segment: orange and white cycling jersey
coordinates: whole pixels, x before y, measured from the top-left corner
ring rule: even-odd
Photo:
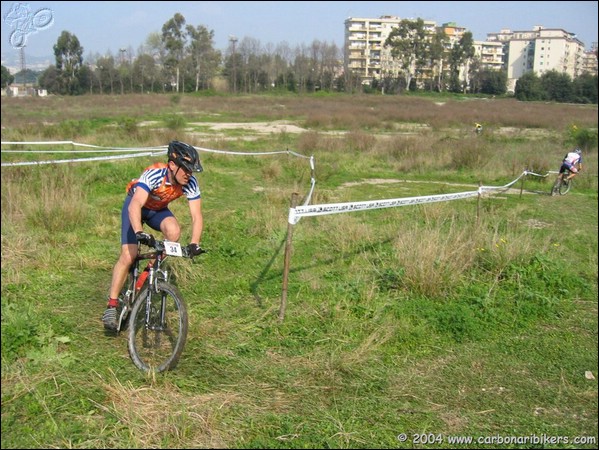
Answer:
[[[149,192],[149,196],[144,206],[145,208],[156,211],[166,208],[170,202],[184,195],[186,196],[188,200],[193,200],[201,197],[201,194],[198,183],[195,177],[191,176],[187,185],[184,186],[171,184],[169,177],[168,165],[164,163],[155,163],[145,169],[139,179],[133,179],[127,186],[127,194],[132,196],[136,188],[141,188]]]

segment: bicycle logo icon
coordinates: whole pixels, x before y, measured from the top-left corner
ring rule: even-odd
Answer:
[[[4,18],[4,22],[8,25],[15,29],[10,35],[9,42],[16,50],[26,46],[28,36],[42,30],[49,28],[54,22],[53,12],[48,8],[43,8],[33,13],[29,4],[21,3],[14,3]]]

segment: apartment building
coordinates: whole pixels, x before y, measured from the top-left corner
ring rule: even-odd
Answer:
[[[481,61],[481,67],[484,69],[491,69],[498,70],[502,69],[503,63],[503,44],[497,42],[475,41],[473,42],[475,53],[475,57]],[[442,30],[449,39],[447,47],[448,50],[459,42],[465,32],[468,31],[465,27],[460,26],[453,22],[449,22],[441,25]]]
[[[448,36],[449,40],[447,47],[449,49],[459,42],[463,35],[467,30],[466,28],[458,25],[454,22],[448,22],[441,25],[441,28],[445,35]]]
[[[588,73],[592,75],[598,75],[597,43],[598,42],[593,42],[590,51],[585,51],[583,57],[583,64],[582,73]]]
[[[344,68],[347,73],[351,72],[360,78],[362,84],[370,84],[375,79],[380,79],[385,74],[397,75],[399,71],[397,63],[391,58],[389,49],[383,46],[393,28],[398,27],[402,19],[396,16],[382,16],[377,19],[369,18],[348,18],[345,22],[345,41]],[[424,21],[425,27],[430,33],[435,33],[436,23],[432,21]]]
[[[385,75],[397,76],[399,72],[399,64],[391,58],[390,49],[383,46],[393,28],[398,27],[402,19],[397,16],[382,16],[377,19],[369,18],[348,18],[345,22],[345,44],[344,67],[346,71],[358,76],[363,84],[371,84],[373,80],[378,79]],[[475,55],[481,60],[482,68],[501,69],[503,64],[503,44],[499,42],[490,42],[474,41]],[[439,28],[434,21],[424,21],[425,30],[431,35],[441,28],[448,38],[447,49],[449,49],[459,41],[467,29],[452,22],[443,23]]]
[[[513,92],[517,80],[527,72],[533,71],[539,76],[548,71],[555,70],[561,73],[566,73],[574,79],[583,73],[585,49],[583,43],[577,39],[575,34],[561,29],[547,28],[536,26],[530,31],[511,31],[507,29],[502,30],[498,33],[487,33],[487,42],[501,42],[504,47],[504,67],[507,71],[508,85],[508,90]]]
[[[551,70],[569,74],[573,79],[585,72],[597,74],[597,65],[596,52],[585,52],[584,44],[576,38],[575,34],[559,29],[536,26],[530,31],[518,31],[502,30],[498,33],[487,33],[487,41],[474,41],[475,54],[484,69],[507,70],[508,90],[513,92],[517,79],[529,71],[533,71],[540,75]],[[377,19],[369,18],[348,18],[345,22],[345,40],[344,69],[360,78],[362,84],[369,84],[387,74],[395,76],[399,73],[398,64],[391,58],[389,49],[383,46],[393,28],[398,27],[402,19],[397,16],[382,16]],[[424,21],[426,29],[431,35],[441,28],[449,38],[448,49],[458,42],[467,29],[452,22],[443,23],[439,28],[434,21]]]
[[[485,69],[496,70],[502,70],[504,63],[504,47],[502,43],[498,42],[478,41],[474,41],[475,57],[481,61],[481,67]]]

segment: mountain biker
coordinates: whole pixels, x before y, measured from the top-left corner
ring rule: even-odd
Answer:
[[[102,318],[105,329],[114,330],[118,327],[117,316],[118,296],[127,277],[128,272],[138,253],[138,243],[152,246],[155,240],[152,234],[144,232],[143,223],[157,231],[161,231],[165,238],[170,241],[178,241],[181,235],[180,225],[168,206],[170,202],[182,196],[187,196],[192,222],[191,239],[188,249],[193,256],[201,253],[200,242],[203,229],[202,201],[199,185],[192,172],[203,172],[197,151],[193,146],[179,141],[169,142],[167,153],[168,163],[156,163],[146,168],[139,178],[128,183],[126,190],[127,194],[121,212],[121,250],[119,258],[114,266],[107,308]]]
[[[580,148],[576,148],[568,153],[563,159],[562,164],[559,170],[558,179],[563,179],[563,176],[566,170],[570,170],[570,173],[566,179],[566,181],[569,181],[578,174],[578,172],[582,170],[582,157]]]
[[[483,126],[479,123],[475,123],[475,132],[477,135],[481,134],[483,130]]]

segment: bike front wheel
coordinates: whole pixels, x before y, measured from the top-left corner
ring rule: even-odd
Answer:
[[[188,328],[188,315],[186,305],[177,289],[168,283],[159,282],[156,290],[146,287],[141,291],[130,314],[128,347],[130,356],[134,364],[141,370],[145,372],[161,372],[175,368],[185,345]]]

